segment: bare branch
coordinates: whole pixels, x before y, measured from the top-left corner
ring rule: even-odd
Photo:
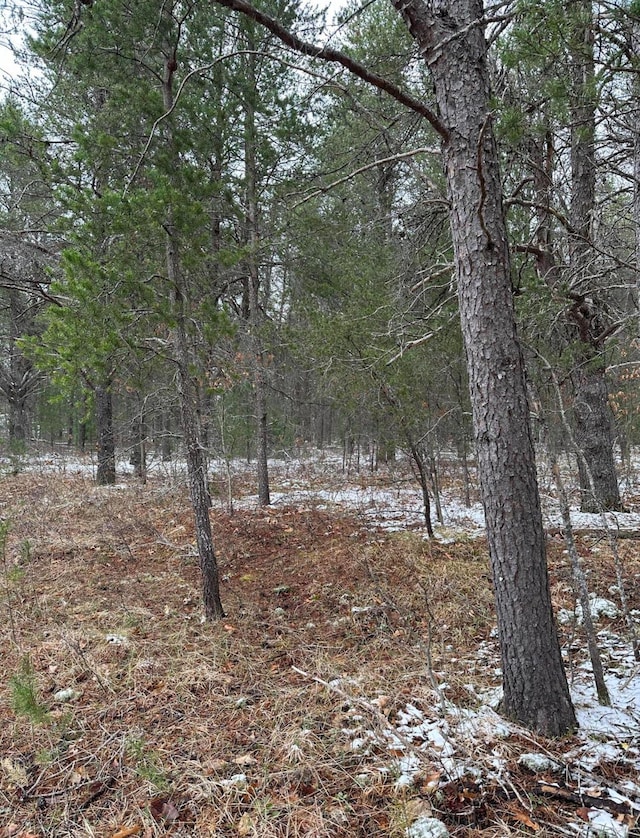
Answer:
[[[322,47],[303,40],[289,31],[273,18],[257,9],[245,0],[213,0],[218,4],[249,17],[262,25],[293,50],[313,58],[337,63],[362,80],[385,92],[410,109],[423,116],[446,142],[449,137],[449,132],[437,115],[420,100],[415,98],[388,80],[371,71],[345,53],[330,47]]]
[[[413,157],[419,154],[441,154],[440,149],[431,147],[422,147],[405,152],[403,152],[384,158],[378,159],[368,164],[364,165],[327,185],[317,189],[296,203],[292,208],[295,209],[310,200],[324,194],[345,182],[350,180],[360,174],[379,166]]]

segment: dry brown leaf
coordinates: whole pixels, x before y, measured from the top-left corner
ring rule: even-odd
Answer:
[[[236,830],[240,836],[247,836],[251,834],[254,830],[255,824],[254,820],[248,812],[243,814],[236,826]]]
[[[142,824],[139,823],[132,826],[123,826],[116,831],[110,838],[129,838],[131,836],[139,834],[142,830]]]
[[[18,833],[20,828],[17,824],[13,823],[9,823],[0,830],[0,838],[13,838]]]
[[[156,797],[149,802],[149,807],[152,817],[158,822],[172,823],[179,818],[179,812],[175,805],[170,801],[164,798]]]
[[[633,829],[636,825],[638,821],[638,817],[632,814],[624,814],[620,813],[616,819],[621,823],[629,827],[629,829]]]
[[[252,755],[248,754],[244,754],[233,759],[233,763],[238,766],[248,766],[257,765],[257,761]]]
[[[539,824],[533,821],[530,817],[526,812],[520,810],[512,809],[511,812],[513,818],[526,826],[534,831],[538,831],[540,828]]]
[[[404,804],[405,816],[410,823],[417,820],[421,817],[433,817],[433,811],[431,806],[428,801],[418,797],[414,797],[406,800]]]

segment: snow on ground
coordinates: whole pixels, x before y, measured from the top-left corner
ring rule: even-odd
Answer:
[[[274,489],[270,495],[274,506],[290,505],[340,509],[358,514],[368,525],[388,531],[417,530],[425,529],[421,492],[417,482],[408,477],[403,469],[385,485],[372,474],[344,473],[341,455],[334,452],[317,452],[313,457],[272,459],[269,464]],[[432,517],[436,537],[442,542],[480,537],[484,534],[484,513],[481,503],[476,502],[467,507],[453,491],[442,491],[441,496],[443,523],[436,522],[435,506],[432,502]],[[95,454],[79,457],[62,447],[46,454],[21,458],[0,458],[0,470],[18,469],[45,473],[56,472],[94,477],[97,465]],[[571,521],[576,529],[603,529],[604,524],[614,530],[640,530],[640,512],[596,514],[582,513],[573,508]],[[251,484],[255,465],[235,458],[228,462],[212,460],[211,475],[223,485],[228,478],[246,478],[246,484]],[[541,496],[545,526],[550,529],[562,529],[562,519],[555,499],[546,486],[546,477],[541,474]],[[148,466],[149,473],[180,481],[186,478],[186,463],[178,458],[168,462],[151,457]],[[250,494],[233,500],[237,508],[255,508],[258,504],[257,495]],[[117,475],[133,475],[133,467],[125,459],[117,463]],[[224,507],[227,493],[222,491],[218,502]]]
[[[434,699],[434,705],[424,710],[409,702],[389,722],[376,710],[388,700],[380,696],[371,701],[372,714],[362,715],[362,701],[350,708],[354,724],[343,731],[352,749],[371,754],[373,767],[380,773],[393,775],[397,789],[409,790],[414,787],[433,793],[455,782],[482,790],[494,783],[509,792],[514,788],[514,749],[521,748],[523,738],[531,743],[530,752],[522,753],[515,763],[540,778],[548,791],[554,787],[586,794],[585,804],[580,810],[583,818],[566,822],[564,834],[587,837],[628,838],[631,827],[640,814],[640,680],[637,676],[639,667],[628,644],[614,633],[604,630],[598,633],[602,654],[615,662],[605,677],[613,705],[605,708],[598,704],[589,664],[580,665],[573,679],[571,691],[580,728],[570,748],[552,742],[553,754],[528,732],[498,715],[499,690],[479,696],[475,706],[468,708],[459,707],[446,699],[447,686],[443,684],[444,702]],[[622,779],[611,781],[611,764],[616,766]],[[494,649],[491,663],[498,665],[497,653]],[[423,833],[407,830],[406,838]],[[629,817],[620,815],[621,806],[627,810]],[[377,718],[378,724],[370,725],[372,717]]]

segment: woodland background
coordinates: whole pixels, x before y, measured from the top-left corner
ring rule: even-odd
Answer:
[[[484,9],[472,0],[398,3],[403,16],[379,2],[345,8],[329,28],[323,14],[292,3],[197,2],[44,2],[4,6],[8,34],[21,27],[20,70],[5,86],[0,112],[0,373],[7,471],[2,483],[9,755],[3,763],[4,834],[396,834],[416,838],[444,828],[495,833],[520,828],[573,834],[607,814],[606,830],[626,836],[637,820],[636,756],[637,580],[633,522],[638,434],[638,267],[640,256],[639,10],[635,3],[500,2]],[[272,508],[273,483],[282,494],[284,461],[303,485],[356,479],[371,490],[416,484],[426,534],[391,534],[311,503]],[[489,542],[436,542],[434,526],[452,495],[470,509],[482,494]],[[520,770],[524,741],[551,752],[537,734],[574,736],[577,721],[584,729],[543,768]],[[599,704],[615,714],[591,727],[573,665],[595,676]],[[49,466],[76,460],[95,456],[96,488]],[[543,535],[532,442],[538,452],[539,482],[562,524]],[[371,721],[341,729],[323,706],[337,695],[348,718],[363,708]],[[523,727],[503,724],[485,702],[497,677],[503,681],[502,712]],[[619,600],[598,633],[589,593]],[[222,713],[219,762],[207,751],[215,713]],[[571,506],[595,517],[587,533],[572,526]],[[193,593],[193,539],[201,572],[202,599]],[[135,471],[124,489],[116,480],[122,455]],[[479,674],[483,694],[454,677],[460,671]],[[576,616],[557,633],[551,605]],[[361,774],[344,754],[366,746]],[[250,512],[237,506],[250,484],[256,496]],[[256,706],[263,727],[256,729],[240,711]],[[484,758],[458,764],[468,742]],[[203,627],[189,609],[195,601],[212,623]],[[303,720],[310,683],[319,702]],[[598,737],[612,748],[586,760]],[[565,808],[540,803],[540,795],[559,796]],[[189,490],[172,480],[184,463]],[[319,748],[304,751],[309,729]],[[239,459],[251,465],[237,481]]]

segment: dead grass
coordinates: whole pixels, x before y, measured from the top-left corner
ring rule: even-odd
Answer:
[[[494,617],[485,543],[478,541],[449,545],[430,544],[414,533],[390,535],[367,530],[353,517],[297,508],[213,515],[227,618],[214,627],[202,623],[191,519],[183,490],[158,485],[101,490],[80,478],[23,474],[0,482],[0,510],[12,524],[7,544],[8,567],[0,602],[2,658],[0,684],[0,836],[238,836],[398,837],[416,815],[428,809],[444,819],[456,836],[515,835],[527,831],[503,789],[481,790],[450,784],[436,797],[428,791],[428,766],[423,787],[399,792],[391,774],[380,770],[382,750],[354,751],[346,732],[378,695],[382,717],[389,717],[408,700],[427,709],[438,703],[424,662],[428,650],[436,676],[449,684],[448,698],[470,703],[469,681],[479,689],[497,684],[492,665]],[[560,542],[550,546],[555,604],[571,605],[569,577]],[[581,541],[581,549],[603,593],[615,580],[606,548],[594,553]],[[33,701],[48,713],[45,723],[16,711],[16,684],[29,691],[29,676]],[[639,563],[632,544],[623,544],[636,607]],[[540,822],[556,822],[559,813],[539,801]],[[71,687],[76,697],[63,704],[54,695]],[[489,650],[486,665],[476,653],[480,642]],[[525,744],[511,743],[514,763]],[[341,678],[339,692],[322,685]],[[380,723],[374,712],[364,720],[370,727]]]

